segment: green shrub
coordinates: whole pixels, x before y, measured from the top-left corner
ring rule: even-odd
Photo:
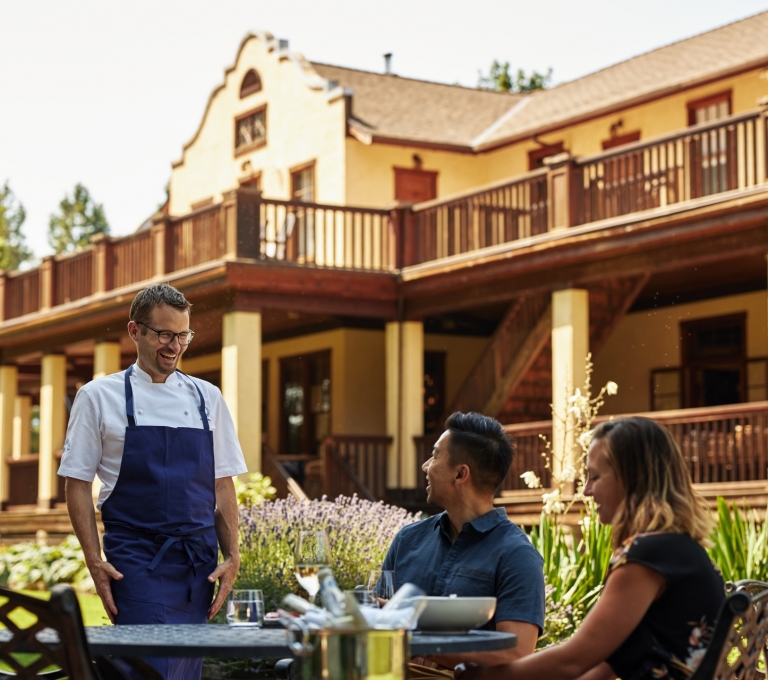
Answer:
[[[264,593],[267,609],[274,609],[284,595],[290,592],[304,594],[297,582],[294,571],[294,552],[296,540],[300,530],[324,529],[328,534],[333,554],[335,575],[341,589],[350,589],[366,580],[370,570],[380,567],[395,534],[404,526],[418,520],[417,516],[397,507],[362,500],[355,497],[340,497],[333,501],[324,500],[298,501],[290,497],[245,508],[240,510],[241,542],[241,566],[235,588],[260,588]]]
[[[48,546],[35,543],[21,543],[0,548],[0,583],[14,589],[30,589],[47,590],[59,583],[69,584],[81,592],[96,592],[85,562],[83,552],[75,535],[70,535],[58,545]]]
[[[264,500],[274,500],[276,497],[276,489],[272,486],[271,477],[262,475],[259,471],[251,474],[247,477],[247,481],[243,481],[238,477],[235,478],[234,482],[238,506],[248,508],[252,506],[261,504]]]
[[[583,514],[580,523],[582,537],[576,543],[573,535],[551,517],[542,512],[539,526],[531,528],[529,538],[543,558],[546,589],[545,627],[537,646],[542,648],[559,642],[571,636],[600,594],[612,551],[611,540],[611,527],[599,523],[594,505],[588,505],[589,514]]]
[[[712,546],[709,550],[710,557],[720,571],[725,580],[732,581],[747,579],[768,580],[768,523],[760,521],[756,511],[743,508],[743,515],[735,501],[730,505],[721,497],[717,498],[717,522],[711,536]]]

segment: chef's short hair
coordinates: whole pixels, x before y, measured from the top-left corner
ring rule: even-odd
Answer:
[[[447,445],[451,465],[467,464],[470,468],[474,485],[481,491],[495,493],[508,473],[514,454],[514,443],[511,437],[496,419],[473,412],[466,413],[454,412],[445,422],[445,427],[450,433]]]
[[[130,308],[130,321],[147,323],[150,319],[153,309],[160,305],[167,305],[182,311],[191,311],[191,304],[180,291],[168,284],[163,283],[146,287],[135,296]]]

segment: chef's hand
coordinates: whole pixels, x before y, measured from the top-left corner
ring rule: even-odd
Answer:
[[[109,562],[100,559],[98,561],[88,565],[89,570],[97,592],[102,601],[105,610],[113,625],[118,611],[114,601],[111,589],[111,580],[121,580],[124,576],[114,568]]]
[[[218,580],[219,584],[218,590],[215,598],[208,611],[208,620],[212,619],[220,609],[232,587],[239,569],[240,563],[239,555],[227,557],[208,577],[208,581],[214,583]]]

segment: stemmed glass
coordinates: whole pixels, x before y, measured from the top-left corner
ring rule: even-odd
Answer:
[[[296,577],[299,584],[309,595],[310,601],[314,603],[319,587],[318,571],[323,567],[332,565],[332,557],[329,539],[325,531],[321,530],[306,531],[302,530],[296,543],[295,562]]]
[[[390,570],[371,570],[369,574],[368,588],[379,600],[387,601],[393,597],[394,593],[394,572]]]

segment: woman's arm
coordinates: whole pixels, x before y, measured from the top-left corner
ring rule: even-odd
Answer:
[[[639,564],[629,563],[616,569],[607,580],[602,595],[574,635],[564,643],[507,665],[491,667],[474,667],[456,674],[462,680],[502,680],[506,679],[523,680],[545,677],[549,680],[574,680],[600,666],[625,641],[640,622],[650,606],[664,588],[665,580],[661,574]]]

